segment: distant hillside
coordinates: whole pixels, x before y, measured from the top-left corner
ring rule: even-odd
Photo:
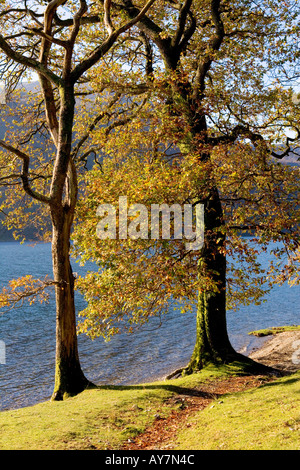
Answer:
[[[11,125],[13,120],[13,116],[10,116],[9,113],[17,104],[12,101],[7,101],[6,104],[1,104],[1,114],[2,118],[0,118],[0,139],[4,139],[7,129],[7,125]],[[0,214],[0,241],[13,241],[14,239],[12,231],[7,230],[5,226],[2,223],[4,216],[3,214]],[[21,89],[21,100],[27,100],[28,92],[35,90],[39,87],[39,82],[35,81],[36,82],[26,83],[22,84]],[[35,239],[34,230],[27,229],[24,234],[26,238],[31,240]],[[7,110],[7,113],[4,111]]]

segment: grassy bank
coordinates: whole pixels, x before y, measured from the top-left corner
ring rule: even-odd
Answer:
[[[235,373],[233,369],[225,368],[221,370],[210,369],[188,377],[161,382],[122,387],[101,387],[89,390],[64,402],[47,402],[23,409],[0,412],[0,449],[35,449],[100,449],[119,449],[125,441],[133,438],[154,422],[158,415],[164,417],[171,413],[177,401],[168,399],[197,387],[201,387],[201,383]],[[173,448],[188,449],[299,449],[300,419],[300,373],[274,381],[253,390],[226,396],[214,401],[205,409],[192,415],[179,435],[174,437]]]
[[[200,413],[196,414],[190,422],[188,427],[181,432],[177,440],[177,449],[219,450],[300,450],[300,374],[298,373],[273,382],[268,383],[256,389],[226,396],[214,403],[213,408],[208,407]]]
[[[291,326],[284,326],[274,327],[263,329],[253,331],[249,332],[249,335],[253,335],[258,337],[262,337],[266,336],[275,335],[279,333],[285,332],[289,332],[300,330],[300,325],[293,325]]]

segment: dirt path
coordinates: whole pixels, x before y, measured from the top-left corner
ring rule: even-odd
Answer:
[[[189,427],[189,418],[197,412],[202,410],[211,404],[213,400],[221,398],[223,394],[238,392],[257,387],[270,380],[275,379],[264,376],[246,376],[242,377],[233,377],[226,379],[221,379],[201,384],[201,389],[195,389],[191,395],[177,395],[169,400],[170,407],[175,408],[166,419],[158,416],[152,425],[142,434],[124,444],[122,450],[158,450],[174,448],[178,431],[185,427]],[[269,338],[260,349],[250,354],[250,357],[257,361],[287,372],[295,372],[300,369],[300,331],[280,333]]]
[[[221,379],[201,384],[201,389],[195,389],[193,395],[176,395],[176,397],[169,399],[167,403],[172,407],[176,407],[167,418],[162,418],[158,416],[152,425],[142,434],[124,444],[121,450],[158,450],[174,448],[177,432],[184,427],[189,427],[189,418],[197,412],[202,410],[211,404],[213,400],[220,398],[227,393],[232,393],[245,390],[259,386],[271,379],[261,376],[246,376],[242,377],[234,377],[227,379]]]

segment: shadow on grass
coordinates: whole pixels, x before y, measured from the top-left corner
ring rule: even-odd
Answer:
[[[300,377],[299,373],[296,374],[298,375],[293,377],[293,376],[288,379],[283,381],[284,382],[280,382],[280,385],[286,386],[287,385],[291,385],[295,383],[300,382]],[[276,381],[274,382],[269,382],[264,384],[263,387],[269,387],[273,386],[278,385],[278,382]],[[298,392],[296,393],[300,393],[300,389],[296,391]]]
[[[210,393],[200,389],[201,383],[198,383],[197,388],[186,387],[166,382],[165,384],[161,383],[150,383],[127,385],[95,385],[89,388],[100,390],[114,390],[118,391],[133,390],[165,390],[180,395],[184,395],[193,397],[212,398],[220,395],[216,392]],[[284,372],[273,369],[274,374],[264,374],[269,377],[273,375],[274,380],[269,381],[261,384],[258,388],[268,387],[278,385],[278,381],[276,380],[288,375],[291,376],[279,384],[282,385],[290,385],[300,381],[300,374],[296,373]],[[241,373],[232,373],[232,377],[239,375],[239,376],[248,375],[244,370],[239,372]],[[230,374],[224,374],[223,378],[230,378]],[[222,378],[215,376],[216,380]],[[202,384],[205,386],[206,379]],[[209,380],[213,379],[212,375]],[[236,362],[234,366],[238,366]],[[255,376],[256,374],[248,374]]]
[[[140,385],[137,384],[133,385],[102,385],[91,387],[91,388],[100,390],[114,390],[118,391],[133,390],[164,390],[175,393],[179,395],[185,395],[193,397],[211,398],[217,395],[215,394],[208,393],[197,389],[185,387],[178,386],[170,384],[161,384],[157,385],[153,384],[142,384]]]

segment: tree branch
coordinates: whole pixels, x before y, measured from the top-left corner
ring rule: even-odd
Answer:
[[[80,0],[80,6],[79,10],[75,13],[73,20],[73,27],[70,38],[70,42],[73,47],[76,38],[79,31],[80,25],[80,21],[83,15],[87,12],[88,8],[87,5],[86,0]]]
[[[80,149],[84,143],[89,137],[92,132],[100,121],[107,115],[107,111],[103,111],[98,115],[97,115],[93,121],[88,127],[87,131],[81,138],[76,145],[72,152],[71,158],[74,160],[76,157]],[[108,105],[108,109],[110,109],[118,100],[120,96],[120,93],[117,93],[113,98]]]
[[[73,18],[73,27],[70,36],[69,40],[67,41],[67,45],[65,53],[64,63],[63,70],[63,78],[67,80],[71,72],[72,62],[72,58],[75,41],[79,31],[80,25],[80,20],[82,16],[86,13],[87,9],[87,4],[85,0],[80,0],[80,8],[75,14]]]
[[[161,38],[161,34],[164,31],[151,19],[144,15],[139,21],[139,29],[149,37],[157,46],[161,52],[164,58],[167,58],[170,50],[170,38]],[[114,10],[118,11],[123,12],[125,11],[130,18],[135,18],[139,14],[140,10],[132,4],[132,0],[123,0],[122,6],[115,3],[112,3]]]
[[[25,300],[28,300],[31,305],[37,298],[41,302],[46,302],[50,295],[45,293],[46,288],[60,284],[50,279],[46,275],[43,280],[39,279],[34,279],[31,275],[27,275],[17,279],[9,282],[8,288],[4,287],[0,293],[0,308],[6,307],[15,308],[19,302],[22,306]]]
[[[106,28],[109,35],[110,35],[113,33],[114,29],[112,23],[110,13],[112,0],[104,0],[104,24]]]
[[[215,27],[215,33],[212,37],[210,41],[209,48],[209,52],[205,54],[203,58],[199,62],[196,73],[193,97],[195,99],[202,97],[205,89],[205,79],[212,63],[213,59],[213,54],[218,51],[223,41],[225,34],[224,30],[224,26],[221,18],[220,7],[221,0],[211,0],[211,16],[213,23]]]
[[[58,142],[58,133],[59,125],[57,117],[57,113],[53,88],[51,82],[47,78],[40,74],[39,73],[39,77],[44,99],[45,105],[45,109],[46,119],[52,139],[57,148]]]
[[[178,47],[179,44],[184,32],[186,24],[187,16],[190,10],[191,5],[193,0],[185,0],[180,9],[180,12],[178,20],[178,27],[176,32],[172,40],[172,47]]]
[[[45,104],[46,118],[53,141],[56,146],[58,145],[58,133],[59,125],[57,117],[54,94],[51,79],[43,74],[39,73],[39,76],[44,98]],[[52,42],[48,39],[48,37],[52,38],[52,25],[54,14],[56,13],[57,9],[64,1],[62,0],[51,0],[44,12],[44,27],[42,35],[42,40],[39,58],[40,62],[47,68],[48,59]],[[64,47],[66,47],[66,42],[64,42]],[[62,84],[60,83],[56,85]]]
[[[27,29],[33,33],[34,33],[46,40],[50,43],[56,44],[65,48],[66,48],[68,44],[67,41],[58,39],[53,37],[52,35],[46,33],[40,29],[33,27],[24,27]]]
[[[16,62],[34,70],[38,73],[52,82],[59,86],[62,82],[61,78],[51,71],[41,63],[33,58],[25,56],[22,54],[12,49],[12,48],[2,35],[0,33],[0,49],[11,59]]]
[[[147,78],[151,80],[152,78],[153,80],[153,53],[152,48],[150,42],[148,38],[143,31],[141,31],[140,36],[140,38],[145,47],[146,61],[145,69]]]
[[[258,141],[262,141],[264,140],[262,136],[261,135],[250,130],[248,126],[244,125],[238,124],[232,130],[230,134],[225,135],[217,137],[212,137],[208,138],[208,142],[213,145],[232,143],[236,141],[236,140],[239,136],[243,136],[247,137],[254,143]]]
[[[124,125],[129,122],[136,116],[137,116],[139,112],[147,102],[149,98],[147,97],[143,99],[143,100],[138,106],[136,110],[130,115],[116,121],[106,127],[105,131],[105,135],[108,136],[111,131],[116,128],[120,126]]]
[[[24,191],[29,195],[40,202],[49,203],[50,199],[42,194],[35,191],[30,187],[29,180],[29,167],[30,157],[26,154],[18,149],[0,139],[0,146],[7,150],[7,151],[11,152],[22,160],[23,162],[22,174],[20,175],[23,185]]]
[[[280,154],[274,151],[271,152],[271,156],[277,159],[283,159],[283,158],[291,153],[293,153],[298,156],[299,156],[298,161],[300,161],[300,156],[294,152],[290,145],[290,142],[294,142],[300,139],[300,130],[297,128],[295,128],[295,129],[297,133],[296,137],[294,138],[287,136],[286,141],[286,150]]]
[[[208,143],[214,146],[219,144],[234,143],[239,136],[243,136],[248,138],[254,145],[259,142],[263,142],[267,145],[262,135],[249,129],[249,126],[239,124],[234,127],[230,134],[217,137],[211,137],[208,139]],[[280,160],[287,156],[291,153],[298,156],[291,147],[290,142],[294,142],[300,139],[300,130],[296,127],[297,135],[295,138],[289,137],[286,138],[286,149],[280,154],[272,150],[269,150],[270,156]],[[300,155],[298,159],[300,161]]]
[[[89,69],[98,62],[98,61],[112,46],[115,42],[118,37],[141,20],[152,5],[156,0],[149,0],[145,5],[133,19],[129,21],[124,25],[113,31],[107,39],[91,53],[89,57],[76,66],[70,75],[70,80],[74,83]]]

